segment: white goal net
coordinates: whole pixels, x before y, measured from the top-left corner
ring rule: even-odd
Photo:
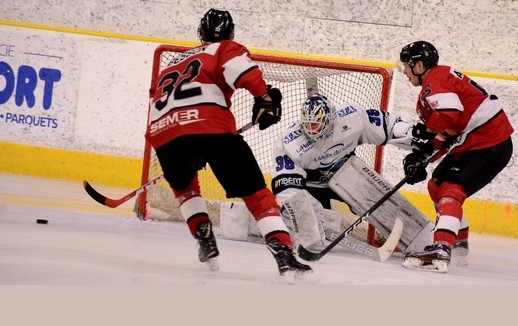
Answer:
[[[252,149],[264,174],[268,185],[270,185],[270,172],[273,167],[271,157],[271,149],[273,142],[282,130],[299,118],[301,106],[309,93],[317,91],[327,95],[335,104],[353,102],[365,108],[387,109],[391,76],[389,71],[383,68],[313,60],[261,55],[251,55],[262,70],[267,83],[280,89],[283,95],[282,106],[283,110],[281,121],[262,132],[256,127],[244,132],[243,136]],[[166,181],[162,181],[140,194],[135,205],[135,212],[141,219],[152,219],[178,221],[182,220],[177,204]],[[212,221],[218,226],[221,200],[241,201],[235,198],[227,199],[223,190],[207,166],[199,174],[202,195],[207,202]],[[245,90],[237,90],[232,97],[232,111],[236,117],[237,129],[250,122],[253,103],[253,96]],[[171,45],[161,45],[155,51],[152,76],[152,83],[160,73],[172,60],[191,48]],[[381,146],[363,145],[356,149],[356,154],[377,171],[381,172],[383,150]],[[142,177],[142,184],[161,176],[162,172],[151,147],[146,144]],[[357,230],[357,237],[367,237],[367,225]],[[346,206],[334,201],[333,208],[347,210]],[[344,221],[346,227],[354,221]]]

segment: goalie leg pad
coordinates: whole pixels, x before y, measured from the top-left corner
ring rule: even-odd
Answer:
[[[321,221],[323,225],[322,225],[324,230],[328,229],[339,230],[341,226],[342,217],[342,213],[338,211],[327,209],[323,209],[323,213],[321,217],[322,219]]]
[[[253,216],[247,208],[244,202],[240,202],[222,201],[220,205],[220,231],[223,238],[231,240],[246,241],[260,243],[264,243],[264,239]]]
[[[396,218],[400,218],[404,223],[403,233],[396,248],[404,252],[413,251],[422,251],[424,246],[433,242],[433,222],[419,211],[404,197],[398,191],[390,197],[366,219],[372,225],[386,238],[390,235],[391,230],[393,229]],[[372,168],[368,166],[357,156],[352,156],[335,174],[330,180],[329,185],[332,190],[350,205],[351,209],[359,214],[367,211],[387,193],[393,188],[390,184]]]
[[[281,213],[296,246],[301,245],[307,248],[318,248],[324,245],[325,236],[323,226],[321,221],[324,219],[324,210],[321,204],[305,190],[301,190],[286,200],[283,204]]]

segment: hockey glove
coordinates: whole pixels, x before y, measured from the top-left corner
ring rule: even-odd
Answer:
[[[433,154],[434,148],[433,140],[437,133],[430,132],[425,125],[421,123],[417,123],[412,129],[412,139],[411,144],[412,148],[419,151],[425,155],[429,156]]]
[[[426,157],[423,153],[414,150],[414,151],[406,156],[403,162],[404,167],[405,175],[408,176],[407,183],[411,185],[425,180],[427,177],[426,165],[423,163],[426,161]]]
[[[259,124],[259,129],[263,130],[280,121],[281,117],[282,109],[281,107],[282,95],[278,88],[272,88],[271,85],[268,85],[267,93],[261,97],[256,97],[253,108],[252,117],[252,124]],[[268,94],[271,100],[266,98]]]

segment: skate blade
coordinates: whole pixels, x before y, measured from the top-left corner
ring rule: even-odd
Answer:
[[[205,262],[204,263],[208,266],[209,270],[214,271],[219,271],[220,267],[219,268],[219,263],[217,257],[215,257],[210,259]]]
[[[404,267],[410,269],[422,271],[427,271],[441,273],[447,273],[448,271],[448,265],[445,261],[441,260],[434,260],[433,259],[432,264],[423,265],[423,262],[418,258],[410,257],[412,258],[405,258],[405,259],[402,265]]]

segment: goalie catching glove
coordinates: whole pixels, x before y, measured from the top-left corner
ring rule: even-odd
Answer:
[[[256,97],[253,108],[252,121],[253,124],[259,124],[259,129],[263,130],[280,121],[282,109],[281,106],[282,94],[278,88],[273,88],[269,84],[267,91],[264,95],[260,97]]]

